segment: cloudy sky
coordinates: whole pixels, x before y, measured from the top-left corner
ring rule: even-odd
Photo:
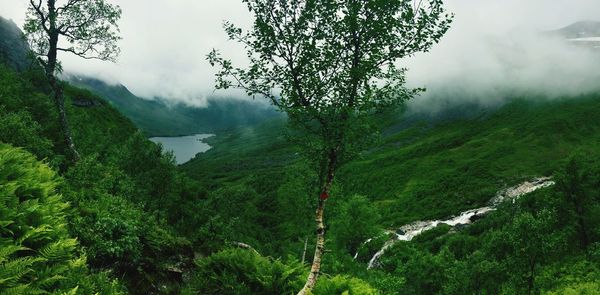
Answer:
[[[568,48],[554,48],[548,51],[548,45],[534,38],[535,32],[557,29],[580,20],[600,20],[600,0],[446,0],[447,8],[457,15],[453,27],[443,41],[430,54],[422,54],[404,62],[410,69],[409,76],[410,84],[425,85],[434,90],[458,80],[487,88],[498,87],[509,81],[529,87],[539,84],[544,79],[548,85],[546,74],[550,70],[561,69],[566,66],[573,75],[589,70],[589,65],[579,52],[566,52]],[[121,57],[116,64],[78,59],[67,54],[60,56],[66,71],[99,77],[110,82],[119,82],[125,85],[137,95],[148,97],[158,96],[202,106],[206,96],[213,94],[213,72],[204,57],[213,48],[223,49],[226,55],[242,58],[242,51],[235,44],[228,42],[222,29],[222,21],[230,20],[244,27],[250,23],[251,18],[241,0],[106,0],[122,7],[123,15],[120,25],[123,39],[120,44],[122,49]],[[22,25],[27,2],[23,0],[0,0],[0,15],[14,20],[18,25]],[[518,63],[520,71],[507,71],[506,60]],[[586,84],[578,77],[574,83]],[[563,76],[555,75],[557,79],[564,82]]]

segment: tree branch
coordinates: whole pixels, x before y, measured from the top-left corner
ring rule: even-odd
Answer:
[[[50,30],[47,26],[46,23],[48,19],[47,16],[45,16],[41,8],[42,4],[42,0],[39,0],[37,6],[34,2],[34,0],[30,0],[29,2],[30,4],[33,8],[40,18],[42,27],[46,33],[50,34]]]
[[[107,59],[100,56],[93,56],[87,55],[89,51],[94,51],[92,47],[90,45],[89,47],[82,51],[77,51],[73,48],[57,48],[57,52],[58,51],[68,52],[73,54],[84,59],[93,60],[105,60]]]

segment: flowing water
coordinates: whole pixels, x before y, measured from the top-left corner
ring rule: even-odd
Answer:
[[[408,224],[401,227],[395,231],[388,231],[388,234],[391,234],[393,238],[387,241],[384,245],[370,260],[368,264],[368,270],[377,266],[378,259],[392,246],[399,241],[409,241],[423,232],[434,228],[440,224],[446,224],[453,227],[459,225],[465,225],[473,222],[480,217],[496,209],[499,204],[505,201],[514,201],[518,198],[524,195],[555,184],[549,177],[543,177],[535,179],[501,191],[490,201],[490,205],[485,207],[469,210],[461,213],[457,216],[445,220],[419,221]],[[373,239],[368,239],[363,245],[369,243]],[[358,256],[357,252],[354,259]]]

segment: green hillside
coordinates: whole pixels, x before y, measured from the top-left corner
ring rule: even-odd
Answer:
[[[600,143],[600,96],[591,96],[548,101],[530,101],[517,98],[498,110],[479,111],[475,118],[446,120],[433,123],[428,118],[403,124],[402,116],[387,118],[388,128],[378,145],[363,153],[360,159],[347,165],[340,174],[343,195],[361,194],[368,197],[381,211],[383,224],[387,226],[397,226],[416,220],[446,217],[466,209],[481,207],[500,189],[537,176],[548,176],[561,166],[567,157],[577,151],[595,151]],[[223,181],[235,181],[244,177],[256,177],[266,170],[283,170],[277,167],[290,166],[298,159],[292,147],[285,143],[284,131],[285,124],[281,121],[273,121],[254,128],[248,128],[209,139],[213,149],[184,165],[183,169],[196,178]]]
[[[26,244],[9,253],[5,242],[0,243],[1,254],[0,291],[5,292],[5,287],[15,288],[13,294],[28,294],[25,286],[39,278],[44,290],[55,284],[63,289],[49,289],[53,291],[69,289],[70,294],[122,294],[125,289],[131,294],[147,294],[158,291],[177,292],[182,284],[181,273],[191,267],[193,257],[192,242],[180,235],[190,223],[177,224],[182,217],[182,208],[194,208],[193,199],[202,192],[195,183],[179,173],[172,157],[162,152],[161,148],[146,139],[130,121],[102,99],[85,90],[64,84],[68,112],[74,138],[83,157],[77,165],[69,166],[58,125],[56,111],[48,92],[44,76],[34,71],[18,72],[0,63],[0,142],[24,149],[53,169],[50,174],[60,173],[57,181],[38,189],[36,179],[28,179],[26,184],[13,185],[12,181],[20,172],[5,165],[0,173],[0,191],[15,194],[1,195],[2,200],[36,213],[29,218],[24,215],[4,216],[1,223],[2,240],[10,229],[4,227],[20,221],[22,229],[29,225],[42,233],[47,230],[40,222],[59,213],[52,211],[40,211],[36,194],[48,191],[62,194],[65,203],[53,204],[63,209],[60,221],[65,220],[56,242],[72,237],[65,246],[67,250],[56,249],[64,259],[73,259],[72,272],[63,267],[53,269],[37,260],[23,261],[23,271],[14,281],[11,273],[3,270],[8,259],[23,257],[20,253],[34,246],[44,248],[44,244]],[[42,164],[32,164],[33,156],[0,144],[0,159],[23,168]],[[25,164],[13,164],[11,155],[16,155]],[[19,247],[22,240],[15,236],[14,244]],[[81,258],[71,253],[86,253]],[[48,168],[38,168],[48,175]],[[34,201],[27,201],[25,197],[31,197]],[[69,272],[67,277],[60,275]],[[45,243],[54,241],[46,239]]]
[[[182,104],[169,104],[165,100],[158,98],[153,100],[143,99],[133,94],[124,85],[111,85],[97,79],[85,77],[68,76],[68,81],[74,85],[89,90],[105,99],[133,122],[149,136],[174,136],[205,133],[214,133],[224,130],[242,126],[253,126],[267,119],[282,116],[267,104],[255,101],[221,98],[209,98],[207,107],[202,108],[189,106]]]
[[[504,268],[518,267],[512,262],[513,255],[492,246],[500,236],[508,235],[517,220],[514,214],[528,218],[546,210],[564,218],[570,207],[559,189],[552,189],[524,198],[515,204],[506,206],[458,234],[446,235],[449,229],[441,226],[410,243],[402,243],[390,250],[382,263],[383,270],[365,272],[366,263],[385,240],[376,240],[363,249],[361,243],[384,229],[394,229],[417,220],[429,220],[453,216],[465,210],[484,206],[500,190],[539,176],[560,176],[566,164],[573,155],[585,155],[582,161],[593,161],[600,157],[600,95],[552,100],[516,98],[497,110],[466,109],[470,114],[466,116],[451,110],[449,115],[437,114],[443,119],[422,117],[420,121],[409,115],[390,115],[379,118],[386,127],[380,142],[341,170],[335,193],[329,201],[330,246],[336,250],[327,257],[326,273],[348,273],[362,278],[377,286],[385,294],[468,294],[477,290],[472,286],[453,287],[452,277],[464,271],[460,267],[496,264],[495,271],[502,272]],[[246,128],[211,138],[212,149],[182,166],[182,170],[216,192],[208,196],[216,199],[235,198],[233,207],[256,213],[239,216],[234,209],[215,208],[221,216],[238,216],[233,235],[256,246],[262,251],[279,256],[302,252],[304,234],[311,233],[312,196],[303,189],[312,179],[295,149],[285,139],[285,122],[273,121],[254,128]],[[597,282],[598,276],[588,276],[597,270],[598,264],[587,265],[575,238],[569,241],[567,237],[577,232],[574,219],[560,219],[565,223],[553,225],[546,235],[561,235],[566,247],[537,266],[549,275],[565,268],[573,268],[554,280],[543,278],[545,286],[535,287],[537,291],[552,289],[567,282],[562,279],[567,273],[574,277],[572,282],[591,280]],[[517,288],[503,291],[506,295],[525,292],[517,281],[522,277],[503,277],[494,282],[495,273],[470,273],[460,279],[467,284],[478,276],[490,276],[489,286],[481,289],[496,295],[503,288]],[[360,208],[354,214],[366,210],[371,213],[365,215],[347,215],[352,207]],[[592,192],[594,201],[590,201],[590,212],[598,208],[597,195]],[[361,250],[358,261],[352,261],[351,257],[356,250]],[[590,172],[589,184],[595,183],[596,172]],[[245,192],[239,197],[226,187]],[[597,169],[597,164],[586,164],[585,169]],[[504,251],[510,251],[512,245],[506,245]],[[576,285],[573,290],[587,287]]]
[[[8,20],[0,16],[0,61],[20,71],[27,69],[31,64],[31,60],[28,56],[28,46],[23,41],[23,34],[16,24],[12,20]]]

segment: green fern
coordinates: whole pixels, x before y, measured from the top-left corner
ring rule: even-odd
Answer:
[[[4,263],[9,260],[10,256],[19,251],[26,250],[28,250],[28,248],[20,246],[9,244],[7,245],[0,245],[0,264]]]
[[[50,244],[45,247],[39,251],[40,256],[46,259],[50,262],[55,262],[63,260],[70,258],[77,245],[77,241],[74,239],[68,239],[64,240],[61,240]]]
[[[21,285],[14,287],[4,289],[0,291],[0,295],[26,295],[37,294],[41,294],[39,290],[35,290],[35,289],[29,286],[29,284],[24,284],[26,285]]]
[[[23,151],[0,144],[0,215],[2,219],[0,223],[0,295],[30,294],[91,294],[96,293],[93,286],[81,291],[79,280],[90,281],[85,257],[76,256],[78,244],[76,240],[69,237],[65,215],[66,210],[69,206],[56,191],[59,183],[55,174],[49,167],[36,161],[32,156]]]

